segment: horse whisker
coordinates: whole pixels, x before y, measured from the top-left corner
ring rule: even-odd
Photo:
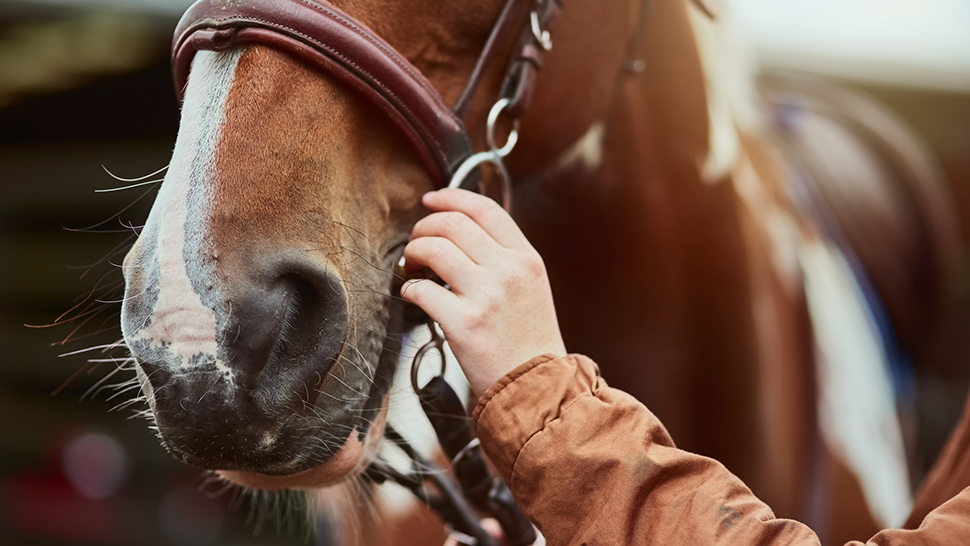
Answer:
[[[106,166],[102,164],[102,169],[110,176],[114,179],[118,181],[125,182],[138,182],[157,175],[167,170],[170,167],[167,165],[162,167],[154,172],[144,176],[136,178],[128,179],[120,177],[112,173]]]

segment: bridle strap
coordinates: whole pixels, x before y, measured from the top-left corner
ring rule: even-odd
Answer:
[[[561,0],[541,0],[530,14],[529,18],[520,35],[503,84],[500,96],[511,100],[506,113],[513,119],[518,119],[524,115],[531,105],[534,90],[538,75],[543,65],[543,54],[552,48],[551,31],[558,20],[562,9]]]
[[[379,107],[401,131],[437,185],[444,186],[462,161],[474,152],[464,124],[443,102],[439,94],[423,75],[391,46],[364,25],[323,0],[245,0],[237,1],[201,0],[188,9],[177,26],[172,53],[176,91],[181,99],[195,52],[202,50],[223,51],[236,44],[247,43],[263,44],[288,53],[337,78]]]
[[[465,88],[463,92],[452,108],[455,115],[462,119],[466,116],[469,108],[480,86],[482,78],[489,70],[499,55],[500,51],[511,43],[515,37],[515,32],[522,25],[515,25],[515,21],[524,21],[528,11],[528,6],[535,3],[535,0],[508,0],[494,26]]]

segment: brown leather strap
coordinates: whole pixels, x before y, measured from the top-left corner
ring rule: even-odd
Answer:
[[[490,68],[499,55],[500,50],[505,47],[514,40],[518,31],[523,28],[523,22],[528,24],[529,7],[534,4],[536,0],[508,0],[495,24],[464,91],[452,109],[457,117],[464,118],[478,90],[483,76]]]
[[[514,119],[521,117],[530,108],[538,72],[542,67],[543,47],[533,27],[532,12],[522,28],[518,44],[508,68],[500,96],[510,99],[510,103],[505,112]],[[534,11],[540,31],[550,31],[558,21],[561,11],[560,0],[545,0],[538,2]]]
[[[200,0],[185,13],[176,30],[173,45],[173,67],[177,93],[181,98],[195,52],[199,50],[224,50],[235,44],[246,43],[264,44],[288,53],[339,79],[373,102],[397,125],[437,184],[446,186],[454,170],[474,152],[462,121],[444,104],[439,94],[420,72],[382,39],[364,25],[323,0]]]

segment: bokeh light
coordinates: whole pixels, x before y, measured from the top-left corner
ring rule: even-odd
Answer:
[[[101,433],[85,433],[71,440],[63,451],[62,462],[65,475],[73,487],[83,496],[89,499],[105,499],[115,494],[123,486],[128,467],[127,456],[120,443],[112,437]]]

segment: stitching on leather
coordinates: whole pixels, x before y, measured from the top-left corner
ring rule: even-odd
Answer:
[[[311,8],[316,8],[360,35],[376,46],[410,75],[427,91],[432,92],[436,101],[444,107],[444,103],[439,98],[440,95],[437,90],[430,86],[424,77],[413,72],[408,64],[402,63],[398,52],[393,48],[389,50],[382,44],[376,40],[368,33],[356,25],[342,17],[325,6],[310,2],[309,0],[298,0]]]
[[[237,21],[252,22],[279,29],[292,33],[324,49],[365,75],[393,98],[398,106],[410,115],[411,122],[419,126],[425,135],[436,143],[434,147],[445,165],[448,165],[447,156],[437,140],[420,119],[385,83],[335,49],[291,27],[270,21],[248,16],[232,16],[224,18],[211,19],[220,24]],[[191,33],[187,32],[186,37]]]

